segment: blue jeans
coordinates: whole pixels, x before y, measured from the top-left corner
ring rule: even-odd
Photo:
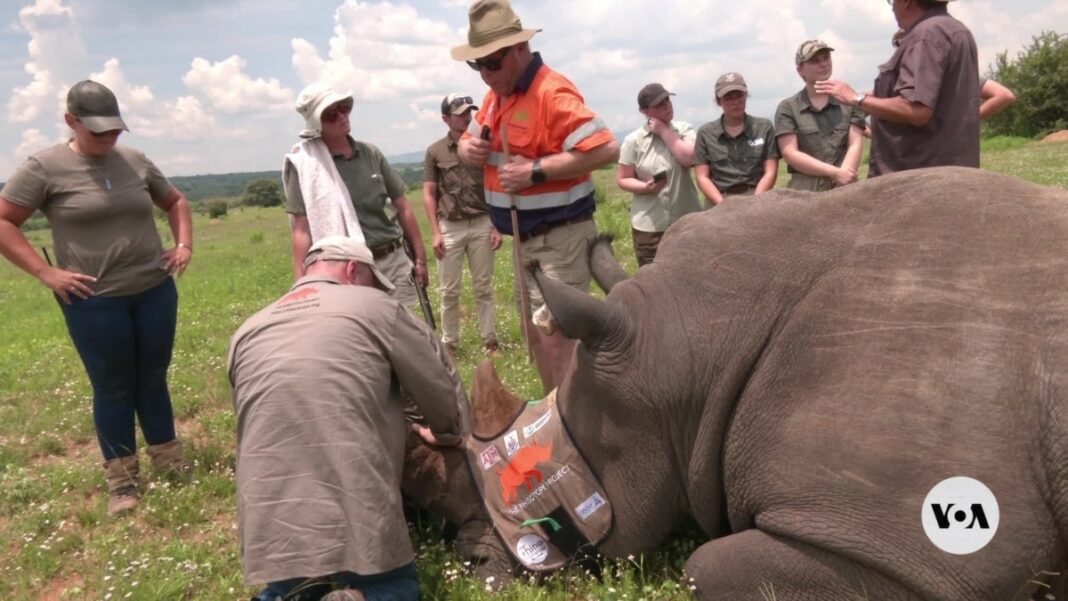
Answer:
[[[418,601],[420,592],[416,566],[413,562],[393,570],[369,576],[360,575],[353,572],[340,572],[327,576],[316,578],[297,578],[271,583],[256,597],[254,601],[316,601],[332,590],[339,588],[357,588],[364,596],[367,601]]]
[[[61,305],[70,336],[87,372],[93,391],[93,417],[99,444],[105,460],[136,454],[135,414],[139,421],[144,438],[150,446],[175,440],[173,412],[166,379],[174,342],[177,311],[177,291],[172,277],[162,283],[142,293],[119,297],[91,297],[83,300],[73,296],[71,305]]]

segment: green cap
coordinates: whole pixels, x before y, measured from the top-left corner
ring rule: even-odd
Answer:
[[[95,133],[101,133],[114,130],[130,131],[121,117],[117,99],[110,89],[99,83],[89,80],[85,80],[77,83],[69,89],[67,96],[67,112],[76,117],[91,131]]]
[[[830,51],[834,51],[834,49],[821,40],[815,39],[803,42],[798,49],[795,56],[795,64],[799,65],[810,60],[819,52],[825,50]]]

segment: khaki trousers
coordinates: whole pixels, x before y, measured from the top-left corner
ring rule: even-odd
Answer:
[[[447,345],[459,344],[460,322],[460,298],[462,287],[464,257],[467,257],[476,307],[476,312],[482,345],[497,341],[495,326],[495,309],[493,295],[494,252],[491,243],[492,226],[488,215],[470,219],[453,221],[443,219],[439,221],[445,248],[445,258],[439,261],[442,326],[442,341]]]

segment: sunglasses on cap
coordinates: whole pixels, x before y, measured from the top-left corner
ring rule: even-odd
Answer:
[[[352,103],[344,102],[346,103],[340,103],[330,107],[321,114],[321,121],[326,122],[333,122],[340,118],[342,114],[347,115],[351,113],[353,107]]]
[[[474,99],[470,96],[455,97],[448,105],[450,111],[466,104],[474,105]]]
[[[514,46],[509,46],[498,51],[486,57],[478,59],[466,61],[469,67],[476,71],[480,71],[484,69],[491,72],[499,71],[502,67],[502,63]]]

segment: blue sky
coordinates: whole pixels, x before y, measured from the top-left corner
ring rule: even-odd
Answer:
[[[486,89],[475,72],[449,58],[448,49],[465,41],[467,0],[431,0],[405,3],[346,0],[156,0],[3,0],[0,13],[0,181],[31,152],[66,138],[62,117],[64,92],[74,82],[91,76],[116,90],[131,130],[121,141],[144,150],[170,175],[278,169],[302,124],[292,105],[301,87],[320,79],[355,93],[354,136],[379,145],[388,156],[421,150],[444,132],[438,113],[440,98],[455,90],[481,98]],[[658,80],[675,93],[675,117],[698,125],[719,115],[711,97],[714,80],[725,71],[741,71],[750,84],[750,114],[770,116],[779,100],[802,87],[793,67],[793,52],[803,40],[818,37],[835,46],[835,74],[860,89],[869,89],[878,65],[890,55],[889,39],[896,27],[885,0],[656,0],[515,0],[513,5],[527,27],[544,29],[531,42],[549,64],[574,80],[591,105],[617,132],[639,126],[635,95],[643,84]],[[979,44],[981,71],[1003,49],[1013,56],[1043,29],[1068,33],[1068,0],[1020,0],[1009,2],[961,0],[950,4],[950,11],[971,28]]]

